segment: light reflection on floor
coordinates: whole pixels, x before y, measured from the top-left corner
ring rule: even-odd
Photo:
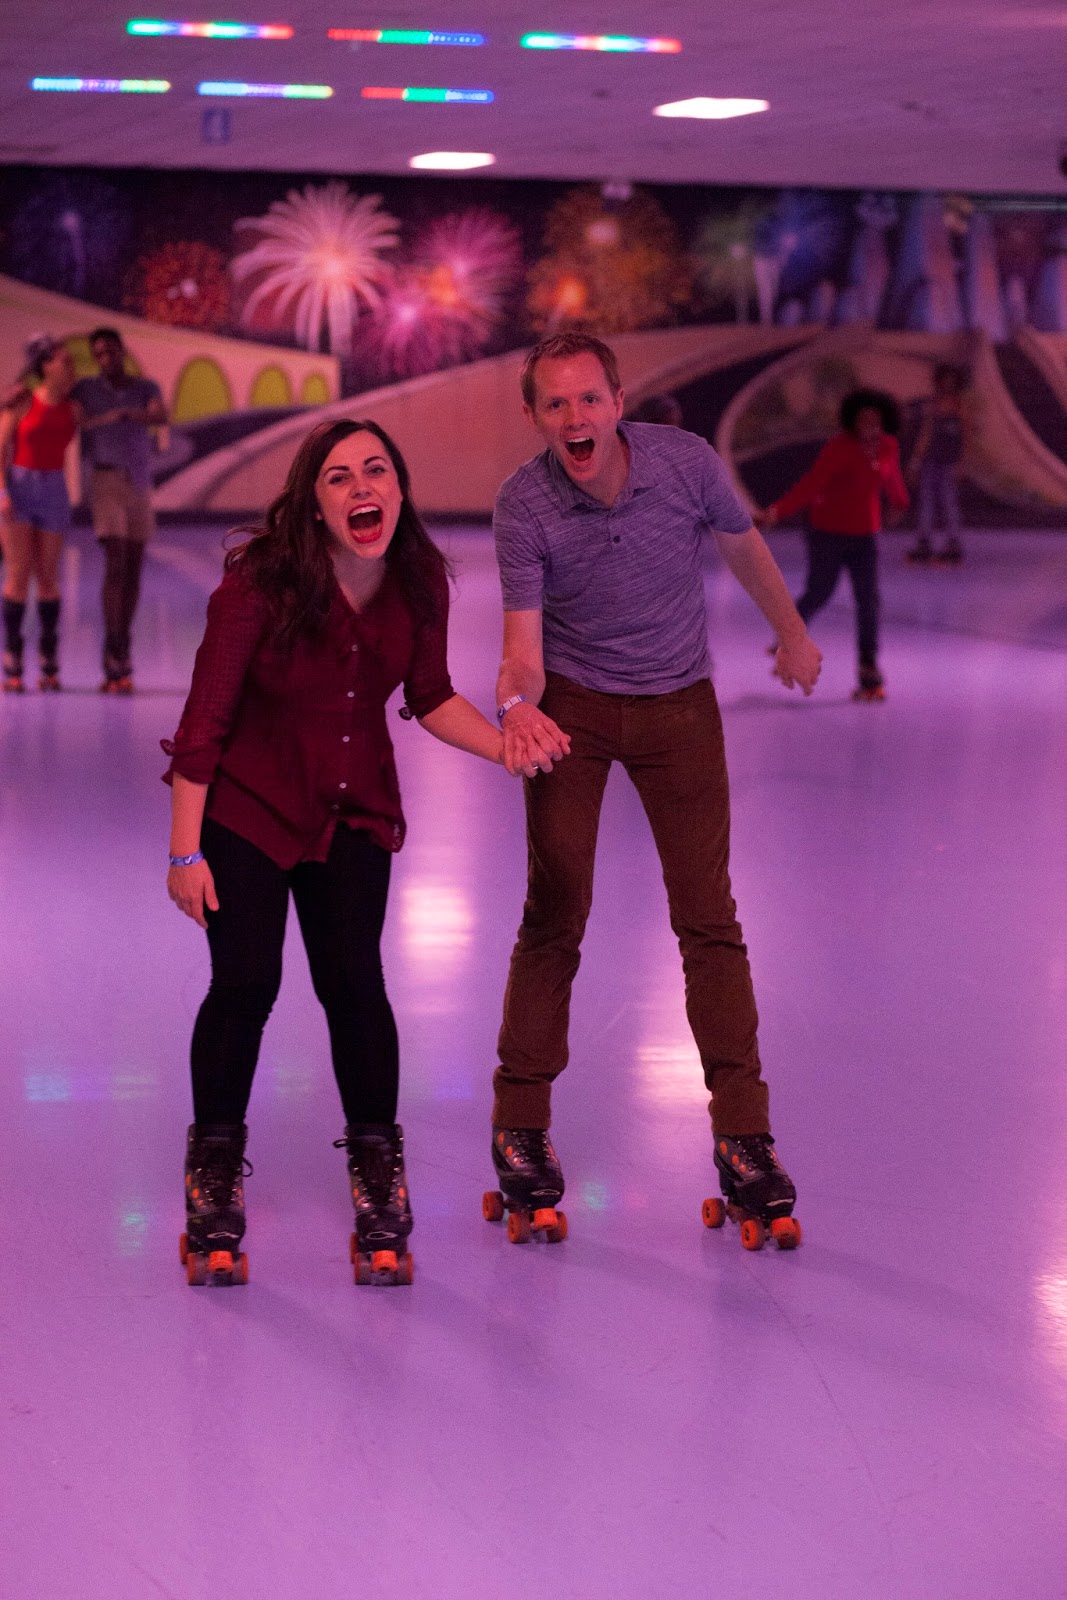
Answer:
[[[0,702],[0,1147],[7,1268],[0,1376],[0,1444],[8,1469],[0,1519],[0,1600],[340,1600],[354,1594],[436,1600],[646,1600],[728,1594],[738,1600],[1064,1600],[1067,1490],[1067,830],[1063,825],[1067,738],[1067,538],[975,535],[964,571],[915,573],[885,544],[888,704],[853,707],[849,609],[842,600],[819,624],[827,670],[816,700],[791,700],[768,678],[762,623],[721,572],[708,577],[734,799],[734,883],[754,967],[778,1144],[799,1183],[806,1242],[796,1257],[752,1256],[700,1227],[699,1202],[712,1187],[705,1103],[659,871],[638,800],[618,774],[608,786],[592,916],[574,999],[571,1066],[557,1087],[555,1139],[569,1177],[570,1240],[561,1248],[511,1248],[478,1214],[488,1177],[488,1096],[501,996],[525,884],[519,788],[391,717],[411,836],[396,865],[384,960],[400,1027],[418,1278],[412,1291],[357,1291],[351,1283],[341,1122],[296,924],[251,1109],[251,1285],[238,1292],[189,1291],[176,1262],[188,1036],[206,977],[203,942],[162,893],[167,807],[157,740],[174,730],[222,530],[164,529],[149,565],[133,702],[96,695],[98,555],[80,533],[65,558],[67,695]],[[447,534],[460,573],[451,658],[457,686],[491,709],[500,596],[483,537]],[[795,581],[797,543],[776,543]]]

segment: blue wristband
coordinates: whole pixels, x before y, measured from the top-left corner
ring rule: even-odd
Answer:
[[[526,697],[520,694],[509,697],[497,710],[497,714],[498,724],[502,725],[505,714],[516,705],[520,703],[527,703]]]
[[[197,864],[205,859],[202,851],[197,851],[188,855],[170,855],[169,859],[171,867],[185,867]]]

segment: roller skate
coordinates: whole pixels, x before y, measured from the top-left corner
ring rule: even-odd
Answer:
[[[770,1134],[736,1136],[715,1135],[714,1161],[718,1171],[723,1198],[708,1198],[703,1202],[702,1217],[707,1228],[718,1229],[729,1219],[739,1224],[742,1247],[751,1251],[760,1250],[769,1237],[783,1250],[795,1249],[801,1241],[801,1225],[791,1215],[796,1199],[795,1186],[779,1162]]]
[[[52,693],[60,692],[62,687],[59,674],[58,661],[53,657],[41,657],[38,681],[39,692]]]
[[[346,1149],[355,1219],[355,1231],[351,1234],[350,1253],[356,1285],[410,1285],[413,1281],[413,1257],[405,1246],[413,1225],[408,1186],[403,1159],[403,1132],[400,1124],[350,1124],[342,1140],[335,1141],[335,1147]]]
[[[187,1227],[180,1240],[180,1256],[191,1286],[245,1284],[248,1280],[248,1259],[240,1248],[246,1225],[242,1176],[253,1169],[243,1158],[248,1129],[240,1125],[206,1125],[199,1127],[195,1124],[189,1128],[185,1171]]]
[[[547,1132],[543,1130],[493,1128],[492,1158],[501,1188],[484,1192],[482,1205],[483,1215],[488,1222],[500,1222],[507,1212],[507,1234],[512,1243],[526,1243],[533,1237],[542,1236],[548,1243],[560,1243],[568,1236],[566,1214],[556,1209],[565,1187],[562,1171]]]
[[[960,565],[964,558],[964,550],[958,538],[950,538],[939,552],[933,558],[936,565],[954,567]]]
[[[21,653],[5,651],[3,655],[3,692],[8,693],[23,694],[25,690]]]
[[[134,690],[132,674],[125,673],[118,676],[106,676],[100,686],[100,694],[112,696],[129,696],[133,694]]]
[[[859,685],[852,695],[853,702],[864,703],[884,702],[886,698],[884,679],[876,664],[869,662],[861,662],[859,672]]]
[[[929,539],[925,536],[920,536],[914,546],[906,552],[905,560],[911,565],[929,565],[933,559],[933,555]]]

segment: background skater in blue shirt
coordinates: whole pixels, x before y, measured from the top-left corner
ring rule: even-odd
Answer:
[[[504,596],[504,642],[497,700],[509,770],[524,773],[529,845],[528,895],[508,978],[496,1076],[492,1151],[500,1188],[485,1195],[484,1214],[498,1221],[507,1207],[512,1240],[528,1238],[532,1226],[556,1241],[566,1233],[565,1219],[554,1210],[565,1185],[548,1133],[552,1082],[566,1065],[570,993],[590,904],[600,807],[610,767],[619,760],[641,796],[659,854],[684,970],[687,1012],[710,1093],[715,1159],[723,1192],[750,1248],[759,1248],[768,1226],[783,1246],[798,1242],[794,1186],[775,1156],[757,1045],[757,1020],[749,966],[729,882],[729,801],[721,723],[709,672],[701,550],[703,532],[710,530],[728,567],[763,612],[778,641],[775,672],[786,686],[813,691],[822,658],[806,631],[769,549],[735,496],[721,462],[705,440],[678,428],[622,422],[623,397],[614,353],[587,335],[563,334],[544,341],[529,356],[521,376],[525,410],[547,447],[505,482],[496,501],[494,528]],[[725,1220],[718,1200],[704,1206],[709,1226]]]
[[[165,425],[167,416],[158,384],[126,371],[126,351],[116,329],[99,328],[90,335],[90,347],[100,375],[76,383],[73,393],[91,424],[82,434],[84,460],[89,473],[88,498],[94,530],[106,557],[102,599],[105,630],[102,693],[132,693],[131,630],[138,602],[144,551],[155,525],[151,497],[151,429]]]

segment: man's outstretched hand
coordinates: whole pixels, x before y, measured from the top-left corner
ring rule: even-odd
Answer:
[[[510,775],[533,777],[539,772],[550,772],[554,764],[570,752],[570,738],[556,724],[533,704],[524,701],[514,706],[505,714],[502,724],[504,739],[504,764]]]
[[[821,671],[822,654],[806,632],[779,642],[773,672],[787,688],[800,687],[806,696],[812,693]]]

